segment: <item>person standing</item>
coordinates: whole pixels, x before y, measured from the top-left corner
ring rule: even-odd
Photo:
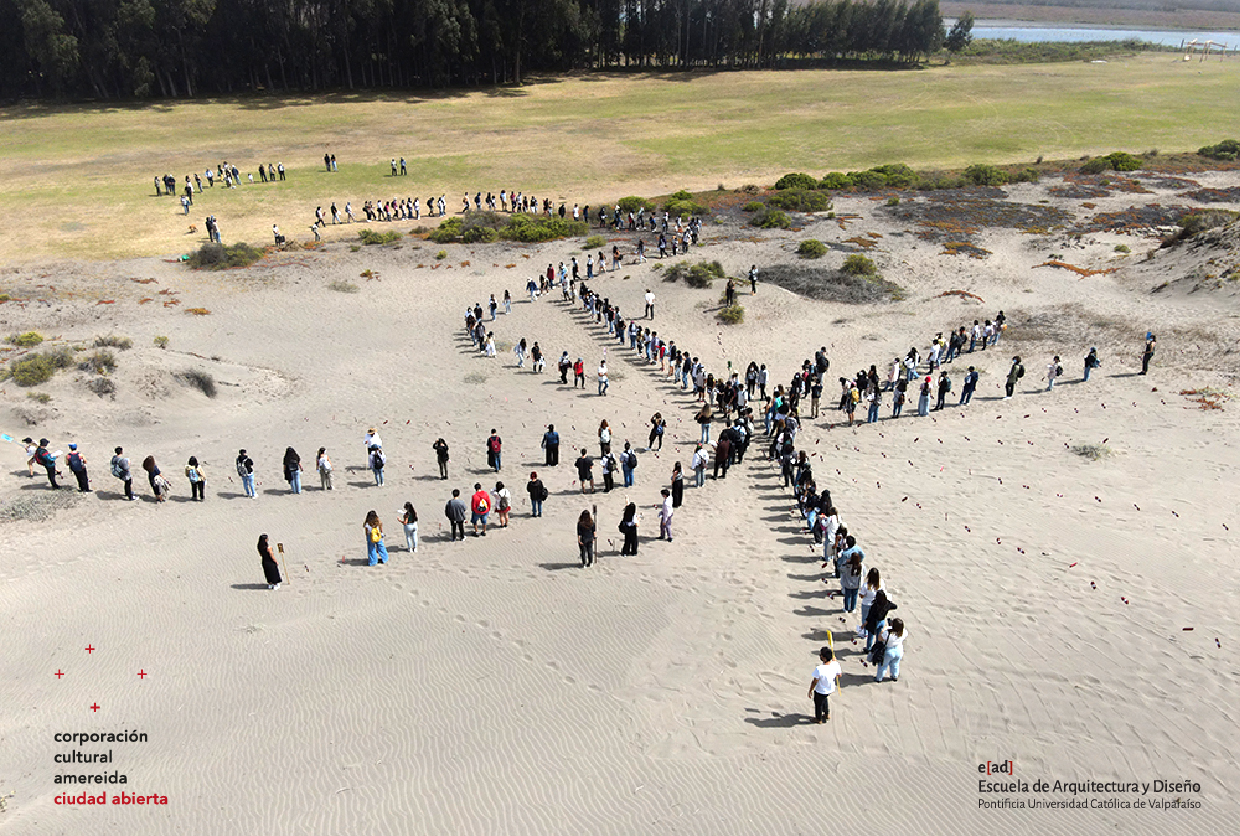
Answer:
[[[623,537],[623,543],[620,554],[624,556],[635,556],[637,552],[638,539],[637,518],[637,505],[631,501],[626,506],[623,512],[623,517],[618,528]]]
[[[904,624],[902,619],[896,618],[891,621],[891,627],[883,632],[880,640],[884,642],[885,648],[882,660],[878,663],[875,681],[882,682],[886,671],[890,670],[893,682],[898,682],[898,678],[901,661],[904,655],[903,647],[906,636]]]
[[[1098,359],[1096,347],[1091,347],[1088,354],[1084,360],[1084,369],[1082,382],[1088,382],[1090,378],[1093,369],[1100,367],[1101,363]]]
[[[681,461],[677,461],[674,465],[671,480],[671,491],[673,508],[679,508],[683,503],[684,480]]]
[[[59,490],[59,486],[56,480],[59,473],[57,469],[56,457],[47,449],[50,442],[47,438],[41,438],[34,454],[34,458],[35,462],[44,468],[51,488]]]
[[[651,290],[647,289],[644,296],[645,304],[645,314],[644,318],[653,320],[655,315],[655,296]]]
[[[530,476],[526,489],[530,498],[531,506],[531,517],[541,517],[543,510],[543,503],[549,494],[544,484],[538,477],[537,472],[531,472]]]
[[[578,481],[580,481],[582,493],[586,493],[586,483],[589,482],[590,492],[594,493],[594,480],[592,471],[593,461],[589,456],[586,448],[582,448],[579,457],[575,463],[578,475]]]
[[[265,579],[268,585],[268,590],[278,590],[282,582],[278,564],[272,552],[268,539],[268,535],[264,533],[258,539],[257,547]]]
[[[431,446],[436,454],[440,477],[441,480],[448,480],[449,447],[445,440],[441,437]]]
[[[614,456],[609,453],[600,457],[600,461],[603,475],[604,487],[605,493],[609,493],[614,487],[614,472],[617,466],[616,461]]]
[[[1156,346],[1156,336],[1151,332],[1147,332],[1145,348],[1142,355],[1142,367],[1140,375],[1147,375],[1149,366],[1155,354]]]
[[[886,619],[889,612],[897,608],[896,604],[889,600],[884,590],[880,588],[875,592],[874,599],[866,616],[865,627],[867,635],[866,652],[870,651],[872,647],[872,642],[881,635],[886,623]]]
[[[284,478],[289,484],[291,493],[296,494],[301,494],[301,476],[302,468],[299,455],[296,453],[295,449],[290,446],[285,450],[283,461]]]
[[[316,469],[320,476],[321,489],[325,491],[329,491],[333,489],[332,478],[332,465],[325,447],[320,447],[316,456]]]
[[[1015,387],[1019,379],[1023,378],[1025,371],[1019,355],[1012,358],[1012,364],[1007,375],[1005,387],[1006,394],[1004,399],[1010,399],[1013,395]]]
[[[367,513],[363,528],[366,537],[368,565],[375,566],[377,562],[388,563],[388,553],[384,541],[384,535],[382,523],[379,518],[376,511],[372,510]]]
[[[867,570],[865,583],[861,590],[861,598],[860,598],[862,630],[864,633],[870,610],[876,598],[878,592],[884,588],[880,573],[876,566]],[[872,645],[867,644],[867,652]]]
[[[608,371],[605,360],[601,360],[597,372],[597,377],[598,395],[602,396],[606,396],[609,385]]]
[[[756,285],[758,278],[758,270],[755,263],[749,270],[748,278],[751,285],[751,295],[756,295]]]
[[[191,489],[191,501],[204,501],[205,497],[205,476],[202,468],[195,456],[191,456],[187,463],[185,474],[190,483]]]
[[[843,612],[852,613],[856,608],[859,590],[863,577],[863,553],[858,549],[852,553],[840,572],[840,579],[843,598]]]
[[[76,443],[69,443],[69,452],[66,458],[66,463],[76,479],[78,486],[78,491],[83,493],[90,492],[87,469],[87,463],[85,458],[80,454]]]
[[[834,655],[831,647],[822,647],[819,654],[820,664],[815,667],[809,690],[809,696],[813,698],[815,711],[815,724],[821,724],[830,719],[829,696],[835,692],[837,679],[841,676],[842,671],[838,661],[834,660]]]
[[[511,494],[502,481],[497,482],[494,490],[492,507],[496,509],[499,519],[500,527],[508,527],[509,515],[511,507]]]
[[[466,505],[460,498],[460,492],[457,488],[452,493],[452,497],[445,506],[445,517],[450,521],[450,541],[457,541],[457,534],[462,542],[465,538],[464,523],[467,511]]]
[[[558,432],[555,431],[554,424],[548,424],[547,429],[542,438],[541,445],[545,452],[545,462],[546,466],[558,466],[560,439]]]
[[[148,482],[157,501],[162,501],[160,483],[162,478],[157,481],[157,477],[161,477],[161,472],[157,465],[153,456],[149,455],[143,461],[142,465],[143,469],[148,475]]]
[[[630,442],[626,441],[620,459],[624,487],[630,487],[634,485],[635,481],[633,473],[638,464],[636,452],[631,448]]]
[[[480,483],[475,483],[475,492],[471,499],[471,521],[475,536],[479,536],[478,524],[482,523],[481,536],[486,536],[487,519],[491,508],[491,501],[489,495],[482,487]]]
[[[917,413],[920,417],[927,417],[929,413],[929,407],[931,391],[931,377],[928,376],[922,381],[919,393]]]
[[[502,441],[498,435],[496,429],[492,428],[486,443],[487,461],[489,466],[496,472],[501,471],[502,459],[501,461]]]
[[[608,421],[605,419],[601,421],[598,432],[598,437],[600,449],[600,457],[606,457],[611,451],[611,431]]]
[[[978,381],[979,376],[974,366],[970,366],[968,372],[965,376],[959,405],[964,405],[970,403]]]
[[[584,380],[585,378],[583,358],[579,357],[573,366],[574,378],[574,388],[576,389],[579,385],[583,390],[585,387]]]
[[[595,561],[595,544],[596,530],[594,521],[587,509],[581,513],[577,525],[577,539],[582,568],[592,566]]]
[[[369,465],[374,477],[376,486],[382,486],[384,483],[384,471],[386,463],[386,456],[383,452],[381,446],[377,444],[372,444],[369,453]]]
[[[114,455],[110,463],[112,475],[122,481],[124,489],[124,499],[128,501],[135,501],[132,486],[132,476],[129,459],[124,454],[123,448],[119,446],[114,449]]]
[[[694,472],[695,480],[695,486],[699,488],[703,487],[705,479],[705,472],[709,459],[708,453],[704,445],[699,443],[696,447],[694,454],[691,460],[691,468]]]
[[[407,545],[407,550],[412,553],[416,553],[418,549],[418,515],[411,502],[406,502],[403,509],[401,519]]]
[[[660,530],[659,540],[666,539],[668,543],[672,542],[672,520],[674,512],[669,489],[661,489],[662,502],[659,508]]]
[[[937,385],[937,394],[936,411],[944,409],[947,395],[950,393],[952,385],[951,381],[946,371],[941,371]]]
[[[1063,370],[1061,365],[1059,356],[1055,355],[1052,360],[1048,365],[1047,372],[1047,392],[1053,390],[1057,378],[1061,375]]]

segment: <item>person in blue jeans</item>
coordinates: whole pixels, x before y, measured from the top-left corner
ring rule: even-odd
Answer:
[[[367,513],[363,528],[366,537],[368,566],[374,566],[377,562],[388,563],[388,553],[383,538],[383,528],[376,511],[372,510]]]
[[[903,644],[906,636],[903,621],[897,618],[892,620],[890,629],[886,630],[881,638],[885,643],[886,649],[882,660],[878,666],[875,681],[882,682],[886,671],[890,671],[893,683],[898,680],[900,664],[904,655]]]
[[[1091,373],[1094,368],[1100,367],[1100,362],[1097,357],[1097,352],[1096,347],[1091,347],[1087,356],[1084,361],[1083,382],[1088,382],[1090,378]]]
[[[636,454],[631,448],[630,443],[626,441],[620,458],[623,477],[623,486],[628,487],[633,486],[635,481],[633,476],[634,466],[636,462]]]
[[[709,403],[705,403],[697,415],[695,420],[700,424],[701,433],[700,440],[701,444],[710,444],[710,430],[712,418],[712,411]]]
[[[863,577],[862,554],[858,548],[852,555],[848,561],[842,568],[840,574],[841,589],[843,594],[843,612],[848,613],[854,613],[857,603],[859,589]]]
[[[257,499],[253,471],[254,462],[248,457],[246,449],[241,449],[236,460],[236,465],[238,473],[241,478],[244,492],[246,496],[253,499]]]

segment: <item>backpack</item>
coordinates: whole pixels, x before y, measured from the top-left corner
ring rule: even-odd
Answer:
[[[244,459],[239,458],[236,462],[236,466],[237,472],[239,476],[244,477],[248,475]]]
[[[374,470],[378,471],[383,469],[385,464],[383,454],[380,452],[376,452],[372,458],[372,466]]]
[[[1063,369],[1062,365],[1056,364],[1055,375],[1057,377],[1063,375]]]
[[[499,501],[498,510],[505,511],[509,509],[509,504],[508,497],[500,494]]]
[[[881,665],[885,656],[886,644],[884,641],[880,640],[874,644],[870,653],[869,660],[873,665]]]
[[[638,460],[637,456],[635,452],[630,452],[628,456],[628,466],[630,470],[635,470],[638,466]]]
[[[1023,365],[1017,365],[1017,378],[1019,379],[1023,378],[1025,371]]]
[[[488,441],[488,449],[493,453],[499,453],[501,450],[501,439],[497,436],[493,436]]]
[[[111,462],[111,472],[114,477],[123,480],[126,474],[124,469],[121,464],[121,460],[119,456],[114,456]]]
[[[548,488],[544,485],[540,485],[538,493],[539,493],[539,501],[545,501],[549,496],[549,492]]]
[[[479,497],[474,504],[474,512],[480,514],[486,514],[490,509],[488,501],[485,497]]]
[[[42,466],[47,467],[53,466],[55,464],[55,460],[46,449],[40,448],[36,451],[36,462]]]

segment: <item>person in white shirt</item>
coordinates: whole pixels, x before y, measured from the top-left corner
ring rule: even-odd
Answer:
[[[881,632],[881,640],[885,642],[885,650],[882,661],[878,665],[875,681],[882,682],[886,671],[890,670],[893,682],[898,681],[900,663],[904,655],[903,644],[906,637],[906,633],[902,619],[896,618],[891,620],[890,627]]]
[[[598,394],[605,397],[609,385],[609,381],[606,362],[601,362],[597,372],[598,384]]]
[[[672,519],[674,511],[670,491],[667,489],[661,489],[662,503],[659,507],[660,532],[659,539],[661,540],[665,539],[670,543],[672,540]]]
[[[654,319],[655,305],[655,296],[651,290],[647,289],[644,297],[645,301],[645,318],[650,319]]]
[[[371,448],[375,446],[382,448],[383,444],[377,433],[377,429],[372,427],[368,429],[364,438],[364,447],[368,455]]]
[[[813,676],[809,690],[809,696],[813,698],[815,711],[815,723],[820,724],[830,719],[829,696],[837,690],[837,678],[841,676],[842,672],[839,662],[834,659],[833,651],[828,647],[823,647],[820,652],[820,664],[814,668]]]

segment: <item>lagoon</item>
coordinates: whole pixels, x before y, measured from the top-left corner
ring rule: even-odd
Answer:
[[[1230,49],[1240,48],[1240,31],[1168,30],[1119,28],[1078,24],[1062,24],[1007,20],[977,20],[972,30],[974,39],[1014,40],[1020,42],[1073,42],[1138,40],[1165,46],[1178,47],[1183,43],[1194,39],[1225,44]],[[948,30],[956,23],[955,19],[945,19],[945,25]]]

